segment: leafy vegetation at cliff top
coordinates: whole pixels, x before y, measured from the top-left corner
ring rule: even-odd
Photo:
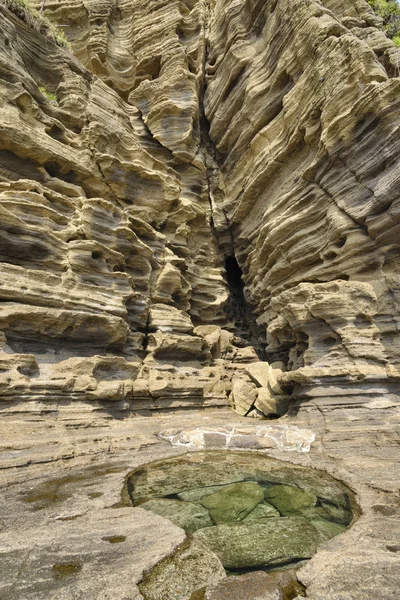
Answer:
[[[374,9],[375,13],[383,19],[384,28],[387,35],[389,37],[394,41],[397,46],[400,46],[400,4],[395,0],[368,0],[369,5]]]
[[[63,30],[55,26],[44,16],[30,6],[28,0],[5,0],[4,5],[14,14],[26,23],[31,28],[51,38],[60,46],[69,49],[70,45],[65,35]]]

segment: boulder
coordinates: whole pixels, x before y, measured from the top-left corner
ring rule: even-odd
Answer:
[[[316,529],[319,535],[320,541],[324,542],[341,533],[346,529],[345,525],[340,524],[325,520],[326,519],[312,519],[310,522]]]
[[[260,361],[246,365],[246,372],[259,387],[257,399],[254,406],[266,416],[275,415],[281,416],[286,413],[289,405],[289,399],[285,394],[278,381],[284,369],[284,364],[276,362],[271,365],[268,362]]]
[[[220,490],[226,486],[218,485],[202,487],[186,490],[181,492],[177,494],[178,498],[185,501],[190,502],[200,502],[203,497],[208,496]]]
[[[202,499],[201,503],[209,512],[212,519],[216,524],[225,523],[230,523],[244,519],[259,503],[263,501],[263,489],[255,482],[241,482],[230,485],[224,487],[220,490]]]
[[[159,498],[155,498],[141,504],[141,508],[148,510],[168,519],[173,523],[187,532],[185,533],[192,533],[198,529],[214,525],[207,510],[200,505],[189,502],[185,502],[178,500]]]
[[[225,568],[232,569],[274,566],[309,558],[315,553],[319,540],[318,532],[308,521],[301,517],[287,517],[289,518],[270,519],[263,523],[243,523],[235,525],[224,524],[196,531],[194,536],[202,542],[213,552],[218,556]]]
[[[249,412],[258,396],[256,384],[248,378],[241,377],[235,377],[232,384],[232,388],[230,396],[230,401],[234,411],[241,415],[245,415]]]
[[[282,516],[301,515],[312,507],[314,507],[317,501],[317,496],[310,492],[305,491],[293,486],[283,485],[276,485],[272,486],[269,486],[264,489],[264,496],[265,500],[277,509]]]
[[[254,510],[249,513],[243,520],[244,522],[259,521],[264,521],[265,519],[278,518],[280,517],[280,513],[276,508],[271,505],[267,503],[263,503],[256,506]]]

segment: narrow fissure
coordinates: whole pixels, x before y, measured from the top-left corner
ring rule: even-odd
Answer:
[[[199,91],[199,114],[200,144],[203,154],[205,167],[207,191],[210,208],[210,225],[221,253],[221,257],[224,261],[225,274],[229,292],[229,298],[224,309],[228,320],[233,323],[235,339],[235,344],[242,347],[252,345],[261,360],[265,360],[265,345],[260,344],[255,318],[252,311],[245,298],[244,289],[243,274],[235,255],[234,238],[227,215],[221,205],[221,213],[224,217],[224,226],[222,230],[215,226],[215,201],[220,192],[216,182],[219,178],[215,176],[220,169],[217,157],[217,150],[210,134],[210,125],[205,113],[204,100],[207,85],[205,77],[209,47],[206,29],[205,36],[205,46],[203,70]]]
[[[244,283],[242,277],[243,274],[235,256],[233,255],[227,257],[225,261],[225,266],[226,276],[230,294],[226,309],[227,316],[234,324],[235,342],[239,345],[253,345],[260,359],[264,359],[265,353],[258,340],[255,318],[250,307],[245,298],[244,291]]]
[[[150,318],[150,314],[148,314],[145,327],[144,334],[142,341],[142,348],[144,353],[147,353],[147,348],[149,341]]]

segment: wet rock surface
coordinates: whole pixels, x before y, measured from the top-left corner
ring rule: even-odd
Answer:
[[[132,501],[135,505],[149,499],[179,495],[186,501],[199,502],[204,505],[212,496],[218,502],[239,501],[238,494],[239,490],[249,491],[254,506],[264,501],[265,495],[273,495],[273,490],[278,490],[274,494],[281,499],[280,506],[283,511],[285,499],[289,510],[294,506],[303,506],[304,510],[310,510],[310,503],[314,505],[319,497],[320,507],[315,507],[318,515],[320,511],[326,516],[327,505],[343,517],[352,492],[325,472],[298,466],[289,466],[262,454],[236,451],[205,451],[185,454],[174,459],[151,463],[133,471],[127,479],[127,489]]]
[[[310,522],[318,532],[318,536],[320,541],[325,541],[341,533],[346,529],[345,525],[340,524],[330,521],[322,519],[310,519]]]
[[[226,486],[219,491],[207,496],[201,500],[202,505],[208,510],[212,520],[215,524],[226,523],[231,523],[237,521],[241,521],[259,505],[263,498],[263,490],[256,482],[243,482]]]
[[[245,568],[277,566],[294,563],[309,558],[315,553],[318,542],[318,536],[314,527],[301,517],[290,517],[279,519],[271,519],[264,523],[244,523],[240,525],[220,525],[203,529],[195,534],[196,539],[199,539],[219,557],[224,567],[230,570]]]
[[[319,544],[343,532],[359,512],[352,493],[325,473],[318,473],[308,469],[292,469],[277,461],[247,453],[209,451],[145,465],[131,474],[127,479],[126,490],[131,500],[146,509],[170,519],[174,524],[179,525],[189,534],[188,545],[194,539],[218,558],[228,574],[243,573],[250,570],[263,569],[267,571],[298,568],[314,555]],[[180,549],[146,576],[144,598],[153,598],[153,591],[147,596],[147,585],[158,585],[176,563],[180,564]],[[321,518],[318,511],[326,505],[332,508],[331,519]],[[187,573],[194,594],[201,595],[201,586],[196,587],[196,575],[192,581]],[[283,588],[278,586],[271,591],[278,599],[282,597]],[[225,482],[228,476],[240,480],[233,483]],[[346,515],[345,525],[336,522]],[[184,485],[190,488],[178,491]],[[284,483],[286,477],[291,485]],[[252,585],[251,577],[246,583]],[[206,582],[205,591],[210,586]]]
[[[317,501],[317,496],[312,493],[291,486],[281,485],[275,486],[264,488],[264,497],[267,502],[275,507],[283,516],[300,515],[316,505]]]
[[[192,533],[200,528],[213,526],[213,522],[208,511],[200,506],[190,502],[181,502],[177,500],[164,499],[160,498],[147,501],[139,506],[144,509],[169,519],[173,523],[184,530],[188,533]]]
[[[247,521],[262,521],[265,519],[279,517],[280,513],[271,505],[267,503],[263,502],[262,504],[259,504],[242,520]]]

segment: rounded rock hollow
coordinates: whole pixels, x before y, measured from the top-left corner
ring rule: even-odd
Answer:
[[[287,600],[304,594],[304,589],[297,581],[295,571],[314,555],[319,545],[346,530],[358,516],[359,510],[353,492],[344,484],[323,471],[295,465],[252,453],[228,451],[200,451],[151,463],[134,470],[126,479],[126,491],[133,505],[152,512],[165,518],[185,530],[187,537],[184,543],[169,556],[156,565],[141,581],[140,590],[146,600],[187,600],[223,598],[238,594],[242,599],[257,600],[271,599]],[[258,588],[265,590],[260,597]]]

